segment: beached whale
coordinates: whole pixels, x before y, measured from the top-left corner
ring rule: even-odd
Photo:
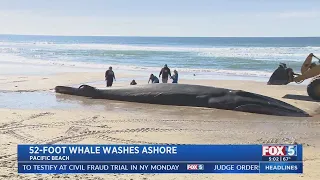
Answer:
[[[88,85],[82,85],[78,88],[75,88],[63,86],[56,86],[54,90],[58,93],[66,94],[89,97],[99,99],[104,99],[125,101],[134,102],[166,105],[189,106],[214,108],[221,109],[247,112],[271,115],[285,116],[308,117],[310,115],[302,110],[279,100],[257,94],[252,93],[239,90],[234,90],[197,85],[177,84],[150,84],[146,85],[140,85],[118,88],[112,88],[100,90]]]

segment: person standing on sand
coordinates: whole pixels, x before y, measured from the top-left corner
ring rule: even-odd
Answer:
[[[172,83],[178,83],[178,73],[175,69],[174,72],[173,76],[171,76],[172,80],[173,80]]]
[[[109,87],[111,87],[113,83],[113,80],[116,80],[115,75],[112,69],[112,67],[109,67],[109,68],[105,73],[106,86]]]
[[[160,72],[159,77],[159,79],[162,74],[162,83],[167,83],[168,81],[168,77],[169,75],[171,79],[171,74],[170,70],[167,65],[166,63],[163,68],[162,68]]]

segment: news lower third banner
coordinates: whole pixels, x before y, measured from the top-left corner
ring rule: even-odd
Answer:
[[[302,145],[18,145],[18,173],[303,173]]]

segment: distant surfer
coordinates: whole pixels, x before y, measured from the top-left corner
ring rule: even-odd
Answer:
[[[115,75],[113,71],[111,65],[109,68],[105,73],[106,86],[109,87],[111,87],[113,83],[113,80],[116,80]]]
[[[159,83],[159,79],[155,76],[152,74],[151,74],[149,78],[148,84],[151,80],[152,83]]]
[[[171,74],[170,70],[167,65],[166,63],[163,68],[162,68],[160,72],[159,77],[160,78],[162,74],[162,83],[167,83],[168,81],[168,79],[169,75],[171,79]]]
[[[172,79],[172,83],[178,83],[178,73],[175,69],[174,71],[174,73],[171,77]]]

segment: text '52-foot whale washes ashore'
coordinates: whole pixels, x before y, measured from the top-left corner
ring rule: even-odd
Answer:
[[[319,11],[320,1],[263,1],[243,0],[226,2],[216,0],[138,1],[118,0],[85,2],[81,1],[13,1],[0,1],[0,70],[0,179],[157,179],[262,179],[298,179],[315,180],[320,178],[320,56]],[[217,172],[242,172],[243,174],[208,174],[208,163],[212,163],[209,150],[197,154],[206,163],[198,162],[190,147],[184,151],[182,145],[198,145],[205,149],[209,145],[231,145],[271,145],[266,148],[259,149],[259,158],[263,160],[282,161],[299,160],[300,145],[303,149],[303,173],[294,175],[278,174],[259,175],[263,166],[259,164],[226,164],[216,161],[212,169]],[[282,171],[302,169],[299,164],[291,165],[285,166],[281,164],[266,166],[266,170]],[[30,157],[23,160],[23,148],[17,145],[40,145],[29,149]],[[214,154],[218,160],[225,153],[238,154],[232,148],[225,150],[220,149]],[[34,163],[34,170],[41,173],[21,173],[21,165],[28,171],[28,161]],[[72,162],[64,174],[53,173],[63,169],[59,162]],[[185,165],[182,159],[176,158],[182,154],[194,161]],[[133,165],[125,164],[132,161],[146,161],[148,164]],[[163,164],[165,154],[175,162]],[[113,166],[104,164],[106,156],[113,162]],[[236,157],[240,159],[247,157],[245,153]],[[74,159],[77,154],[81,154],[79,162]],[[154,158],[160,163],[155,163],[147,158]],[[74,153],[59,151],[73,149]],[[294,150],[292,157],[284,156]],[[51,165],[41,161],[55,161]],[[111,158],[121,158],[121,163]],[[258,174],[244,174],[251,171]],[[286,145],[282,151],[280,144]],[[136,174],[135,169],[142,170]],[[273,144],[278,151],[272,149]]]

